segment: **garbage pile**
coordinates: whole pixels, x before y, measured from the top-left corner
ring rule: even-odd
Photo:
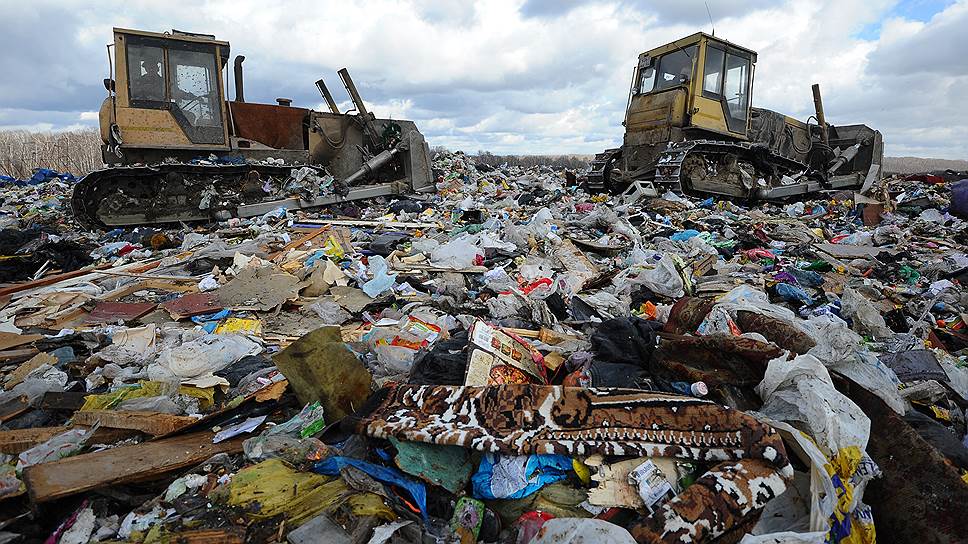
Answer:
[[[486,167],[459,153],[439,153],[434,162],[438,193],[417,199],[378,200],[179,229],[60,234],[91,244],[72,263],[9,278],[0,290],[0,542],[44,542],[535,543],[625,542],[864,543],[891,541],[967,542],[968,528],[961,517],[968,500],[968,379],[966,321],[965,184],[892,177],[866,193],[830,192],[811,200],[753,205],[667,193],[658,199],[587,194],[570,173],[549,168]],[[7,207],[11,240],[29,224]]]

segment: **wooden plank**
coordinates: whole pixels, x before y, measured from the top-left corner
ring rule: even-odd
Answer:
[[[37,444],[47,440],[70,429],[68,426],[58,426],[56,427],[43,427],[24,429],[0,431],[0,453],[15,455],[27,450]]]
[[[172,433],[194,423],[197,419],[186,416],[177,416],[163,413],[146,411],[91,410],[91,411],[77,411],[72,418],[74,423],[79,425],[92,426],[99,421],[102,428],[125,429],[136,430],[154,436]]]
[[[23,348],[25,349],[20,349],[0,351],[0,361],[26,360],[40,352],[35,348]]]
[[[46,392],[41,400],[39,408],[46,410],[60,410],[73,412],[80,408],[83,404],[88,393],[82,392]]]
[[[41,503],[108,486],[157,479],[171,472],[195,465],[219,453],[236,453],[242,451],[242,443],[247,437],[243,436],[213,445],[214,432],[204,431],[197,433],[75,456],[48,463],[27,467],[22,474],[32,503]]]
[[[188,282],[197,283],[201,277],[191,276],[155,275],[123,271],[105,270],[100,270],[92,273],[106,275],[139,278],[149,280],[161,280],[175,282]]]
[[[322,226],[299,238],[287,244],[280,250],[269,255],[269,261],[275,261],[280,256],[281,256],[293,249],[299,248],[306,243],[311,241],[330,229],[330,226]]]
[[[172,543],[183,544],[243,544],[245,541],[245,529],[238,527],[230,527],[232,528],[194,530],[171,533],[165,536],[165,540]]]
[[[99,269],[107,268],[111,264],[104,264],[96,267],[87,267],[70,272],[64,273],[33,281],[13,285],[0,289],[0,297],[6,296],[30,289],[42,287],[88,274]]]
[[[0,405],[0,424],[14,418],[30,409],[26,394],[16,398],[10,399]]]
[[[0,350],[6,350],[30,343],[45,337],[39,334],[20,334],[5,332],[0,332]]]
[[[41,427],[24,429],[0,431],[0,453],[16,455],[24,451],[72,428],[68,426],[58,426],[56,427]],[[89,440],[87,444],[104,443],[111,443],[139,435],[136,430],[99,428]]]

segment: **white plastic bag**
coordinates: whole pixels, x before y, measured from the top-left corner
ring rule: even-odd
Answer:
[[[675,262],[671,256],[666,253],[656,265],[655,269],[650,269],[645,271],[636,278],[633,282],[641,284],[658,294],[673,298],[678,298],[684,296],[684,285],[676,267]]]
[[[872,302],[851,287],[845,287],[841,298],[843,315],[850,318],[853,323],[853,330],[861,334],[867,334],[877,339],[890,338],[894,333],[888,328],[882,315]]]
[[[151,380],[162,381],[185,380],[218,372],[246,356],[260,353],[263,347],[241,334],[207,334],[199,338],[177,346],[163,349],[156,362],[148,366],[148,375]]]
[[[799,423],[798,427],[811,435],[827,456],[832,456],[845,447],[855,446],[864,452],[870,435],[870,420],[856,404],[835,389],[828,372],[819,359],[809,354],[797,356],[790,362],[781,357],[770,361],[763,379],[756,387],[757,392],[764,402],[761,412],[771,418],[790,423]]]
[[[471,236],[463,236],[439,246],[432,250],[431,255],[431,262],[434,266],[457,269],[462,269],[470,267],[474,265],[478,255],[483,256],[484,252],[474,244],[474,238]]]

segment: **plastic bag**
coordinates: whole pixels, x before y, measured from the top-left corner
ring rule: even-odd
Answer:
[[[853,323],[853,330],[861,334],[867,334],[877,339],[890,338],[894,333],[887,326],[881,313],[872,302],[851,287],[845,287],[841,298],[843,315],[851,319]]]
[[[473,236],[466,235],[441,245],[433,249],[431,253],[431,262],[434,266],[457,269],[464,269],[475,265],[479,257],[483,259],[484,251],[473,244]]]
[[[207,334],[199,338],[174,347],[166,348],[161,351],[157,361],[148,367],[148,376],[153,381],[172,381],[178,379],[190,379],[216,372],[236,362],[246,355],[254,355],[262,352],[262,346],[245,336],[236,334]]]
[[[825,365],[829,369],[848,378],[881,399],[893,410],[902,416],[907,410],[908,404],[899,393],[898,388],[900,381],[895,372],[889,367],[880,361],[877,356],[867,351],[856,351],[853,358]]]
[[[828,372],[819,359],[809,354],[798,356],[790,362],[781,357],[770,361],[763,379],[756,387],[756,391],[765,402],[760,412],[772,418],[787,422],[796,422],[812,436],[828,455],[832,456],[841,450],[853,446],[863,451],[866,447],[870,433],[870,420],[856,404],[835,389]]]
[[[330,449],[320,441],[312,437],[325,427],[323,408],[318,401],[306,405],[299,413],[284,423],[270,427],[257,436],[243,441],[243,450],[248,460],[259,461],[271,458],[281,458],[291,463],[297,463],[308,460],[319,461],[330,454]]]
[[[323,299],[312,304],[308,308],[314,311],[324,324],[329,325],[339,325],[352,319],[352,315],[341,307],[340,305],[333,300]]]
[[[98,425],[96,424],[88,429],[72,429],[58,435],[19,454],[16,466],[17,474],[22,473],[23,469],[36,464],[45,463],[71,456],[81,450],[88,439],[96,432]]]
[[[678,298],[684,296],[684,286],[683,281],[678,272],[675,262],[671,256],[666,253],[659,261],[654,269],[646,270],[633,281],[643,285],[656,293],[672,298]]]
[[[388,274],[388,265],[383,256],[375,255],[368,258],[369,270],[372,275],[372,279],[364,283],[361,287],[366,294],[372,298],[375,298],[391,289],[395,283],[396,275],[392,275]]]
[[[860,348],[861,337],[847,327],[844,321],[832,314],[827,313],[817,316],[810,316],[806,321],[799,323],[814,341],[816,345],[807,352],[817,358],[826,365],[830,365],[853,358],[855,352]]]
[[[814,305],[814,299],[802,289],[793,285],[785,283],[778,283],[776,286],[776,294],[788,302],[799,303],[808,306]]]
[[[572,459],[564,456],[549,454],[540,454],[516,456],[487,453],[482,459],[476,473],[471,478],[474,497],[482,499],[517,499],[529,496],[548,484],[565,479],[573,469]]]

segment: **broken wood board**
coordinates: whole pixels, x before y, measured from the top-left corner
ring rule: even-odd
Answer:
[[[45,364],[53,366],[58,362],[57,358],[46,353],[38,353],[20,365],[14,370],[7,375],[5,382],[4,388],[9,390],[21,382],[33,371],[39,368]]]
[[[38,354],[39,350],[35,348],[26,348],[22,349],[0,351],[0,362],[17,362],[24,361]]]
[[[89,411],[80,411],[74,414],[73,422],[78,425],[92,426],[99,422],[101,427],[116,429],[126,429],[139,431],[154,436],[169,434],[195,423],[198,419],[186,416],[178,416],[159,412],[141,411],[91,410]]]
[[[7,400],[0,405],[0,423],[5,422],[27,411],[30,407],[27,396],[22,394],[21,396]]]
[[[243,544],[245,541],[245,529],[238,527],[228,527],[230,528],[189,530],[173,533],[164,533],[161,541],[181,544]]]
[[[585,460],[585,464],[591,468],[591,481],[597,482],[597,486],[589,490],[588,499],[589,504],[604,507],[620,507],[634,509],[639,509],[646,506],[637,488],[630,480],[630,474],[639,466],[648,461],[653,463],[675,491],[676,487],[675,480],[677,475],[675,459],[667,457],[644,457],[633,459],[629,459],[610,464],[605,463],[602,455],[594,455]]]
[[[39,408],[46,410],[57,410],[74,412],[84,404],[85,398],[89,393],[83,392],[46,392],[39,403]]]
[[[214,432],[205,431],[187,435],[79,455],[28,467],[22,473],[32,503],[41,503],[108,486],[155,479],[174,471],[195,465],[219,453],[237,453],[241,451],[245,435],[213,445]]]
[[[111,264],[105,264],[95,267],[86,267],[70,272],[59,274],[41,279],[23,283],[11,285],[0,289],[0,296],[8,296],[28,290],[47,286],[86,275],[100,268],[107,268]]]
[[[112,302],[105,301],[98,303],[85,319],[86,323],[115,323],[119,321],[127,322],[135,320],[146,315],[155,309],[156,303],[134,303]]]
[[[0,431],[0,453],[15,455],[27,450],[73,428],[86,428],[82,426],[75,427],[67,426],[56,426],[54,427],[42,427]],[[116,429],[98,428],[87,442],[88,444],[105,443],[111,443],[139,435],[136,431],[124,429]]]
[[[144,279],[137,282],[121,286],[98,297],[98,300],[111,301],[115,301],[139,291],[146,290],[160,290],[172,292],[193,292],[197,291],[197,286],[193,284],[180,283],[151,279]]]
[[[268,260],[275,261],[280,256],[284,255],[291,250],[299,248],[309,242],[310,242],[331,228],[328,226],[322,226],[299,238],[287,244],[280,250],[269,255]]]
[[[44,335],[36,334],[19,334],[7,332],[0,332],[0,351],[7,350],[27,344],[35,341],[44,338]]]

